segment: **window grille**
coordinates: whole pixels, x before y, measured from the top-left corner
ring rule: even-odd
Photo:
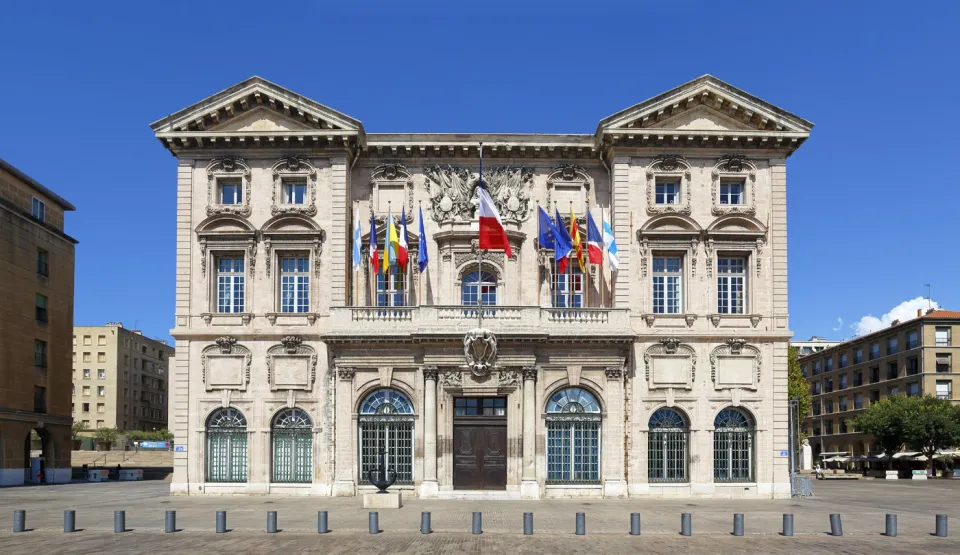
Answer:
[[[754,481],[753,472],[753,448],[755,429],[751,419],[744,413],[736,409],[727,408],[720,411],[715,419],[714,428],[714,478],[716,482],[750,482]]]
[[[661,408],[654,412],[649,422],[648,457],[648,478],[650,482],[688,482],[688,446],[689,428],[683,418],[676,410],[668,408]]]
[[[379,469],[381,449],[385,450],[387,469],[397,472],[396,484],[413,484],[413,467],[414,421],[412,404],[406,396],[396,390],[382,389],[369,394],[361,404],[359,418],[360,484],[369,484],[369,471]]]
[[[220,408],[209,417],[206,430],[207,440],[207,482],[247,482],[247,423],[243,414],[235,408]]]
[[[592,394],[580,388],[565,388],[553,394],[547,404],[547,483],[558,484],[599,483],[601,409],[598,402]]]
[[[273,460],[273,474],[272,481],[279,483],[312,483],[313,468],[312,461],[312,422],[309,416],[305,411],[295,408],[289,408],[279,412],[273,419],[272,434]]]

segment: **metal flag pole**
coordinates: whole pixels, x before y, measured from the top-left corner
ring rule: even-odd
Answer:
[[[541,301],[542,274],[540,262],[540,254],[542,251],[542,245],[540,245],[540,220],[541,222],[540,212],[541,208],[538,202],[537,207],[537,219],[538,223],[537,228],[537,247],[536,262],[538,275],[536,292],[537,290],[537,304],[540,305]]]
[[[480,231],[480,220],[478,211],[478,247],[477,251],[478,263],[477,294],[478,294],[478,328],[482,328],[483,311],[482,266],[483,252],[480,248],[479,241]],[[479,170],[478,187],[483,187],[482,168],[483,144],[481,141],[479,144]],[[478,192],[478,200],[479,198],[479,190]]]
[[[419,269],[420,259],[420,254],[421,250],[426,248],[426,244],[421,244],[423,237],[421,237],[418,228],[418,253],[417,266],[418,270],[417,274],[418,278],[418,287],[417,302],[418,306],[423,305],[422,296],[422,292],[424,276],[422,271]],[[418,212],[418,216],[421,220],[418,225],[422,226],[422,200],[418,202],[420,210]]]
[[[601,205],[601,227],[600,231],[601,237],[601,262],[599,274],[600,278],[601,308],[605,308],[605,284],[604,261],[607,255],[606,244],[604,237],[604,211]]]
[[[359,293],[358,288],[360,264],[359,263],[354,266],[354,273],[352,287],[352,298],[354,306],[359,306]],[[359,223],[359,210],[358,203],[355,203],[353,212],[354,226],[356,227]],[[360,245],[351,245],[352,248],[355,249],[362,254],[360,249]],[[360,243],[362,244],[362,233],[361,231]],[[354,241],[358,238],[355,237],[351,237]]]

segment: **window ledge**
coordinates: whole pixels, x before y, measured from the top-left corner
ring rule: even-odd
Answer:
[[[220,326],[243,325],[249,325],[252,320],[254,315],[251,313],[211,313],[207,312],[200,315],[206,325]]]
[[[734,328],[746,328],[748,322],[754,329],[758,326],[762,319],[762,314],[712,314],[708,317],[715,328],[725,327]]]
[[[287,313],[278,313],[273,312],[264,314],[271,326],[295,326],[314,325],[320,314],[313,312]]]

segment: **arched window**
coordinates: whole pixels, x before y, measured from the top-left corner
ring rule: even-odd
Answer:
[[[273,420],[271,428],[273,464],[273,471],[272,481],[280,483],[312,483],[313,470],[312,459],[312,421],[306,412],[297,408],[287,408],[277,413]]]
[[[247,423],[243,414],[235,408],[225,407],[214,411],[208,419],[206,428],[207,444],[207,482],[247,482]]]
[[[650,482],[685,482],[689,481],[687,468],[688,464],[688,443],[689,427],[681,414],[672,408],[661,408],[653,413],[649,421],[648,456],[648,478]]]
[[[558,271],[554,271],[553,296],[552,302],[554,307],[563,308],[580,308],[584,306],[584,275],[579,266],[579,262],[571,258],[565,272],[561,273]]]
[[[497,303],[497,288],[498,284],[496,274],[489,272],[472,271],[465,274],[461,282],[462,302],[463,306],[495,306]]]
[[[755,427],[752,420],[747,414],[740,410],[732,408],[725,408],[719,412],[715,419],[714,428],[714,479],[718,482],[753,482],[753,447],[755,432]]]
[[[377,274],[377,294],[376,305],[380,307],[401,307],[406,306],[406,273],[402,272],[397,264],[389,267],[388,273],[381,272]]]
[[[599,479],[601,410],[597,399],[589,392],[580,388],[566,388],[558,391],[551,396],[546,406],[548,483],[598,483]]]
[[[379,470],[381,449],[386,451],[387,469],[397,472],[396,484],[413,484],[414,421],[412,404],[404,394],[392,389],[380,389],[368,395],[361,404],[359,413],[360,483],[369,483],[369,470]]]

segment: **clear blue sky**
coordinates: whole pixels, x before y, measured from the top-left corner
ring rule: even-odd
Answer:
[[[957,210],[960,206],[958,181],[960,69],[960,10],[955,2],[602,2],[339,2],[334,10],[317,8],[327,2],[191,2],[9,2],[4,7],[0,51],[0,155],[69,200],[79,209],[67,218],[68,232],[78,239],[75,323],[96,325],[115,319],[165,338],[173,325],[174,285],[175,160],[152,136],[147,124],[256,73],[363,121],[368,132],[520,132],[593,133],[599,119],[707,72],[816,123],[812,137],[788,162],[791,327],[799,339],[815,334],[838,338],[852,335],[851,325],[869,313],[879,316],[904,301],[927,294],[924,283],[932,283],[934,301],[960,310]]]

